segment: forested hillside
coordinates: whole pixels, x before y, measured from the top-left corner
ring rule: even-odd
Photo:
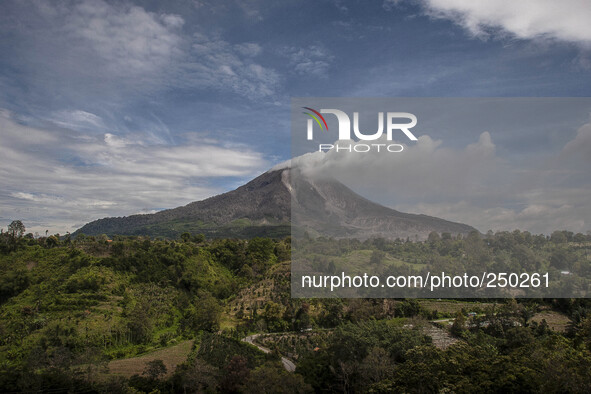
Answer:
[[[290,239],[209,239],[187,233],[175,240],[140,237],[34,237],[15,232],[0,235],[0,387],[2,391],[95,392],[236,392],[476,392],[589,392],[591,388],[591,303],[585,299],[467,300],[295,299],[290,296]],[[550,237],[515,232],[490,234],[475,248],[472,240],[433,234],[427,242],[372,240],[365,241],[319,240],[319,247],[336,249],[339,256],[367,256],[375,262],[420,266],[478,255],[506,266],[529,258],[533,265],[584,272],[589,269],[588,236],[558,231]],[[173,369],[158,356],[189,342],[193,344],[185,360]],[[115,360],[141,361],[138,374],[126,374]],[[443,347],[433,333],[433,327],[456,340]],[[246,336],[259,333],[253,343],[271,350],[267,355],[243,340]],[[280,361],[283,356],[296,364],[295,372],[288,372]]]

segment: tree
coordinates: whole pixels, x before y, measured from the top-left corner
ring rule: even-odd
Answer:
[[[360,365],[359,370],[361,374],[361,380],[365,386],[377,383],[393,375],[395,366],[388,354],[383,348],[373,347]]]
[[[46,239],[46,245],[50,248],[57,246],[59,243],[59,238],[54,235],[52,235],[47,238]]]
[[[181,234],[181,238],[183,242],[187,243],[191,241],[192,239],[192,235],[188,232],[184,232],[186,233]]]
[[[251,372],[249,377],[246,381],[245,386],[247,392],[263,394],[269,393],[309,393],[313,392],[312,387],[306,383],[301,375],[288,372],[279,364],[268,362]]]
[[[14,238],[21,238],[25,232],[25,227],[23,223],[19,220],[13,220],[8,227],[8,233]]]
[[[147,363],[143,373],[145,375],[149,378],[153,380],[158,380],[167,373],[167,369],[162,359],[155,359]]]
[[[532,249],[526,246],[522,245],[516,245],[513,249],[512,254],[517,263],[519,267],[527,271],[532,271],[536,270],[539,266],[536,256]]]
[[[197,357],[192,363],[188,364],[180,365],[175,372],[177,383],[184,393],[195,393],[216,392],[218,387],[218,380],[219,370]]]
[[[76,366],[74,369],[85,374],[88,382],[95,380],[99,374],[103,374],[108,372],[108,368],[107,361],[100,348],[94,347],[86,347],[82,353],[72,360]],[[65,350],[69,352],[66,347]],[[72,355],[68,356],[72,358]]]
[[[272,239],[255,237],[248,242],[247,249],[247,255],[250,261],[250,264],[254,271],[259,274],[263,272],[271,265],[275,263],[277,258],[274,253],[275,246]]]
[[[428,238],[428,242],[431,243],[438,242],[441,238],[439,234],[435,231],[433,231],[429,233]]]
[[[551,253],[550,258],[550,265],[558,269],[565,269],[569,268],[570,264],[577,258],[565,248],[557,248]]]
[[[205,291],[200,291],[197,299],[196,297],[194,304],[188,309],[187,322],[189,328],[196,332],[202,330],[213,332],[219,330],[222,308],[219,303],[218,300]]]
[[[452,334],[461,336],[466,329],[466,319],[462,312],[458,311],[459,312],[456,312],[455,318],[452,326],[451,329]]]
[[[149,314],[149,305],[146,300],[138,301],[128,317],[127,328],[130,330],[132,342],[137,344],[146,343],[151,339],[153,327]]]
[[[283,330],[287,328],[287,324],[282,318],[283,313],[282,306],[274,302],[270,301],[266,304],[264,311],[262,315],[266,322],[268,330],[272,332],[278,332]]]
[[[310,306],[307,302],[303,302],[301,307],[295,315],[294,328],[299,329],[308,329],[311,325],[311,319],[309,313]],[[289,321],[287,318],[283,320]]]
[[[567,241],[567,236],[566,236],[564,231],[559,231],[557,230],[552,233],[550,238],[551,242],[556,243],[566,243]]]
[[[248,360],[244,356],[238,355],[234,355],[224,370],[223,379],[221,383],[221,391],[227,393],[232,393],[239,392],[240,386],[249,378],[250,370],[248,367]]]
[[[370,265],[380,265],[382,264],[384,260],[386,255],[383,251],[379,250],[374,250],[370,258]]]
[[[323,326],[328,327],[335,327],[341,323],[344,315],[344,309],[343,302],[339,299],[327,299],[324,304],[324,307],[320,314],[319,318]]]

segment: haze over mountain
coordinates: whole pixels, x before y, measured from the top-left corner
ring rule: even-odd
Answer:
[[[155,213],[106,218],[88,223],[73,234],[97,235],[106,234],[161,236],[175,238],[186,232],[195,234],[202,233],[209,237],[233,237],[248,238],[256,236],[280,237],[290,235],[292,215],[297,229],[315,236],[367,239],[371,237],[425,239],[431,231],[467,234],[475,229],[470,226],[425,215],[403,213],[369,201],[334,179],[314,179],[297,175],[291,168],[270,170],[235,190],[184,206]]]

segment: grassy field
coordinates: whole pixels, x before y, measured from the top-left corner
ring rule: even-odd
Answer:
[[[357,273],[361,272],[368,267],[371,266],[370,261],[374,250],[364,249],[359,250],[354,250],[341,256],[331,256],[329,260],[333,262],[338,269],[346,272]],[[385,254],[380,264],[381,267],[388,267],[394,269],[405,269],[411,272],[420,270],[427,266],[424,264],[417,264],[409,263],[392,256],[389,254]]]
[[[437,311],[441,313],[454,314],[459,311],[463,309],[468,312],[478,312],[488,307],[495,305],[491,303],[473,302],[464,301],[446,300],[442,300],[426,299],[424,300],[420,300],[418,301],[421,306],[427,310],[432,311]]]
[[[563,333],[567,330],[567,328],[571,321],[567,316],[561,313],[549,310],[545,310],[538,313],[532,317],[531,321],[537,322],[539,323],[545,320],[551,330]]]
[[[159,350],[137,357],[111,361],[108,365],[110,375],[111,374],[119,375],[129,377],[135,374],[142,374],[148,362],[159,359],[163,361],[167,369],[167,374],[171,375],[174,371],[177,365],[178,365],[186,360],[192,348],[193,344],[193,340],[187,340],[173,346]]]

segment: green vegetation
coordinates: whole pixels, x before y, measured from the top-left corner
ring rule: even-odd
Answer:
[[[128,378],[136,374],[141,375],[150,362],[158,360],[162,361],[166,369],[167,374],[171,375],[175,370],[177,366],[185,362],[192,350],[194,342],[191,340],[185,340],[167,347],[146,353],[140,356],[122,359],[111,360],[107,365],[108,369],[108,374],[115,375],[120,375]]]
[[[591,355],[588,347],[580,346],[576,340],[551,332],[545,324],[517,325],[524,322],[519,318],[520,308],[515,304],[509,303],[480,321],[487,325],[469,324],[472,328],[460,327],[463,323],[453,324],[463,340],[445,350],[440,350],[429,344],[419,331],[389,327],[387,321],[379,321],[345,325],[339,328],[330,339],[327,346],[301,360],[298,370],[317,391],[397,392],[587,392],[591,387]]]
[[[294,265],[299,271],[305,266],[304,275],[317,274],[333,274],[362,275],[366,273],[384,278],[390,275],[413,275],[444,272],[448,275],[478,275],[485,273],[547,274],[549,287],[535,287],[520,276],[513,275],[512,286],[483,287],[477,290],[458,288],[436,289],[428,294],[434,297],[460,298],[477,296],[481,298],[522,296],[533,297],[542,297],[549,292],[564,297],[573,296],[588,297],[591,278],[591,235],[576,234],[566,231],[556,231],[549,237],[516,230],[512,232],[488,233],[484,236],[474,231],[464,237],[460,235],[453,237],[448,233],[438,234],[433,231],[426,242],[413,242],[407,239],[387,240],[383,238],[374,238],[363,241],[352,239],[313,238],[305,237],[294,239]],[[339,295],[356,296],[367,296],[408,297],[412,290],[407,288],[342,289]],[[335,296],[328,289],[308,289],[318,296]],[[417,289],[413,295],[419,297],[427,293]],[[491,280],[490,276],[486,276],[485,283]],[[523,283],[530,287],[516,286]]]
[[[290,225],[280,223],[274,224],[259,225],[255,223],[251,223],[248,219],[238,219],[226,225],[220,225],[213,223],[204,223],[182,220],[160,224],[152,224],[141,228],[133,233],[155,237],[161,237],[176,238],[183,233],[198,233],[206,235],[209,238],[242,238],[265,237],[284,237],[289,235],[291,231]],[[109,231],[110,235],[115,234]]]
[[[591,388],[591,302],[585,299],[469,300],[375,299],[291,299],[290,294],[290,239],[206,239],[202,236],[184,232],[178,241],[135,236],[51,237],[35,238],[17,224],[0,235],[0,386],[1,391],[100,392],[337,392],[493,392],[589,392]],[[454,239],[445,235],[432,235],[427,242],[388,241],[377,239],[366,241],[320,239],[310,244],[317,254],[328,253],[339,263],[350,264],[365,258],[369,264],[402,267],[419,272],[429,265],[480,259],[509,267],[524,262],[538,268],[567,269],[585,276],[589,272],[588,237],[561,232],[545,237],[518,232],[490,234],[483,238]],[[450,346],[438,346],[432,332],[433,324],[458,341]],[[254,341],[272,351],[266,354],[241,339],[252,333],[264,333]],[[282,366],[281,355],[296,363],[296,373],[289,372]]]

